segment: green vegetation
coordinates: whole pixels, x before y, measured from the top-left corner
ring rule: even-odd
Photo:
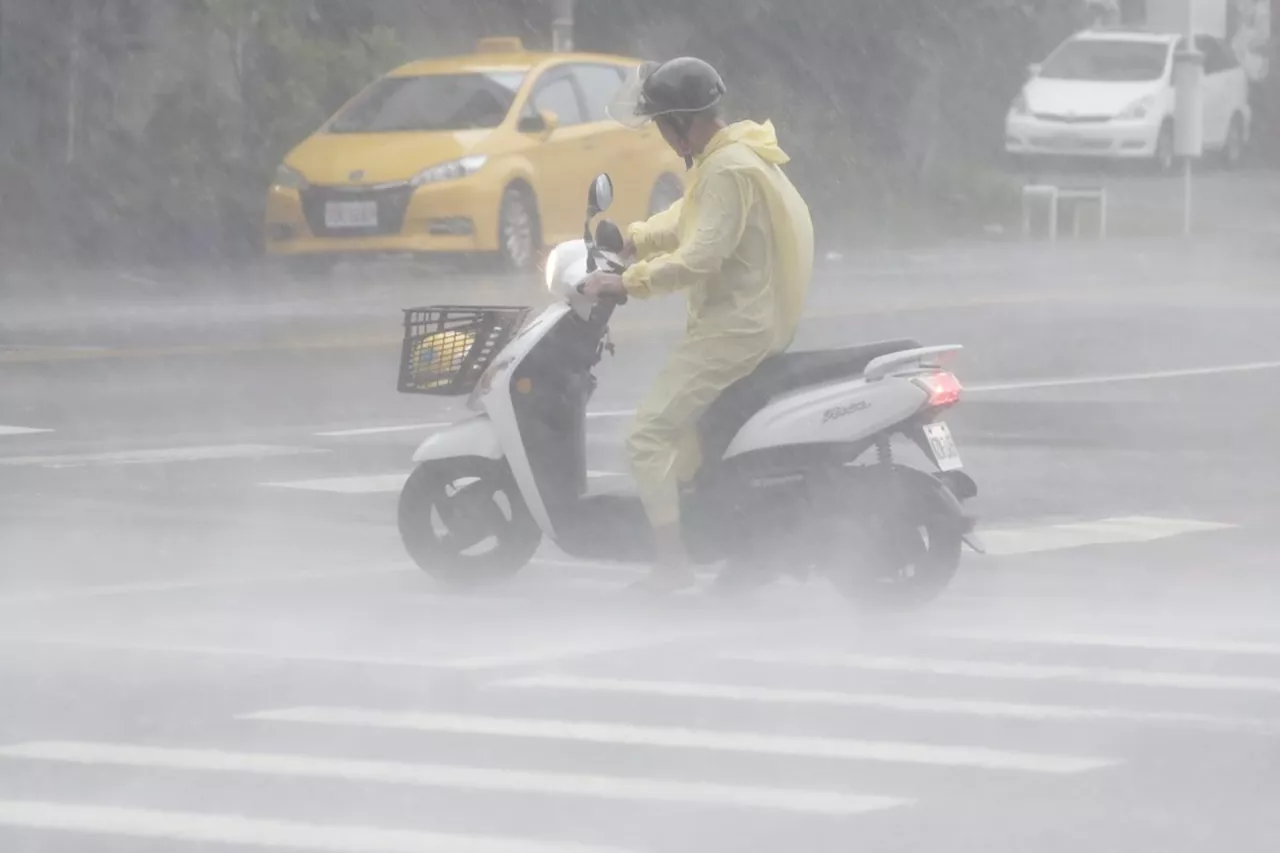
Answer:
[[[394,0],[0,0],[0,250],[117,261],[252,257],[256,252],[265,186],[282,155],[362,86],[406,57],[466,50],[479,34],[517,34],[536,47],[549,41],[550,15],[546,0],[472,0],[435,3]],[[1003,115],[1027,67],[1082,21],[1080,0],[578,0],[577,48],[659,58],[691,53],[706,57],[722,69],[730,86],[730,108],[736,115],[773,119],[794,162],[790,169],[823,222],[859,242],[933,233],[972,233],[1007,218],[1018,188],[998,170]]]

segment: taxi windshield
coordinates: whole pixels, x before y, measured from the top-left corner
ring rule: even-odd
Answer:
[[[525,74],[519,71],[505,71],[394,77],[385,78],[373,84],[349,104],[330,124],[328,131],[335,134],[449,131],[493,128],[501,124],[510,111]]]

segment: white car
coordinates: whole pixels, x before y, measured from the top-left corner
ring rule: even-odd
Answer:
[[[1040,66],[1032,66],[1031,77],[1011,107],[1006,120],[1006,152],[1018,156],[1060,156],[1151,160],[1162,170],[1169,170],[1175,163],[1174,140],[1175,93],[1173,75],[1175,53],[1185,42],[1184,35],[1131,31],[1090,30],[1068,38]],[[1248,77],[1229,48],[1220,39],[1199,34],[1195,47],[1204,54],[1203,149],[1220,153],[1229,165],[1236,165],[1249,138],[1252,116],[1248,101]]]

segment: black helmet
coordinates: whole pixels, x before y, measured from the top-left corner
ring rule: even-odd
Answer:
[[[608,109],[609,115],[616,121],[630,127],[639,127],[660,116],[684,117],[703,112],[716,106],[724,96],[726,88],[718,72],[705,61],[691,57],[682,57],[663,63],[647,62],[638,67]],[[677,120],[678,126],[687,126],[687,121]]]

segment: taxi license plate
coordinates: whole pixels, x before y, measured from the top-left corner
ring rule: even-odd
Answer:
[[[947,425],[941,422],[924,425],[924,433],[934,459],[940,470],[945,471],[960,470],[963,466],[959,452]]]
[[[376,227],[378,223],[378,209],[376,201],[360,202],[328,202],[325,207],[325,223],[328,228],[359,228]]]

